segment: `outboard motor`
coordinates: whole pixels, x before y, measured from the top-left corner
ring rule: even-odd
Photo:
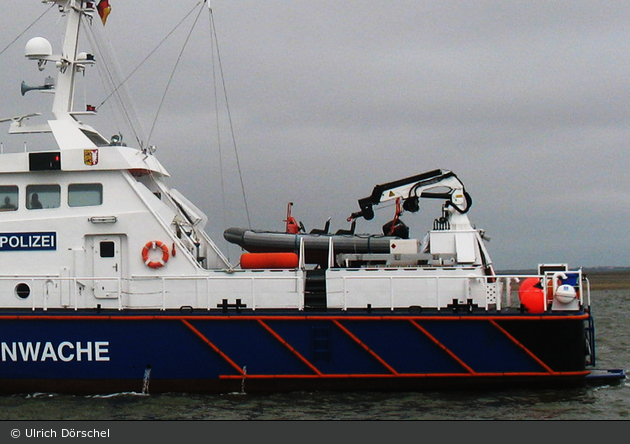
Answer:
[[[409,239],[409,227],[402,221],[397,217],[383,225],[382,229],[385,236],[394,236],[398,237],[402,239]]]

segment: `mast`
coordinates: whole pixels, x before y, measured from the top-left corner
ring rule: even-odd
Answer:
[[[53,54],[51,45],[46,39],[39,37],[31,39],[26,46],[26,56],[31,60],[38,61],[39,70],[44,70],[43,66],[48,63],[54,63],[54,67],[58,70],[56,86],[52,87],[35,87],[28,89],[54,89],[52,112],[54,119],[48,121],[46,125],[35,126],[25,125],[14,121],[10,129],[10,133],[21,133],[52,132],[60,149],[66,149],[87,148],[98,145],[107,145],[108,141],[99,134],[91,127],[75,119],[77,114],[94,114],[92,110],[78,111],[73,110],[76,75],[84,71],[86,66],[95,63],[94,57],[86,53],[79,53],[78,48],[82,16],[84,15],[91,20],[94,12],[94,2],[89,0],[43,0],[41,2],[56,5],[60,13],[66,16],[67,21],[61,53]]]
[[[67,22],[61,55],[57,65],[59,70],[57,86],[53,104],[52,111],[56,119],[61,120],[71,118],[70,114],[72,111],[74,95],[75,77],[78,70],[83,68],[77,62],[78,43],[81,21],[81,16],[84,12],[84,0],[49,0],[49,2],[56,3],[60,9],[67,15]],[[92,3],[87,2],[88,8],[93,11]]]

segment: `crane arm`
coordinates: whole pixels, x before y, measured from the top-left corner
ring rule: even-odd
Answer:
[[[367,220],[371,220],[374,216],[373,206],[390,200],[399,199],[403,200],[403,208],[408,211],[415,212],[419,210],[419,198],[432,198],[443,199],[447,201],[446,205],[451,207],[461,214],[467,213],[473,201],[466,191],[463,184],[454,173],[448,170],[437,169],[432,171],[387,183],[375,186],[371,195],[358,200],[360,211],[354,213],[347,219],[351,220],[362,216]],[[430,191],[434,189],[446,189],[446,191]]]

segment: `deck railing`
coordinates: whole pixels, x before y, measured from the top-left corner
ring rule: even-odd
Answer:
[[[0,277],[0,284],[5,294],[13,290],[17,301],[2,304],[3,308],[29,307],[33,309],[66,308],[74,309],[103,307],[123,310],[133,308],[152,308],[163,309],[186,307],[215,310],[226,304],[233,306],[240,299],[243,308],[251,309],[272,308],[290,308],[300,310],[305,308],[304,292],[306,275],[302,270],[266,271],[215,272],[202,276],[135,276],[129,279],[108,277],[77,277],[16,275]],[[372,294],[379,303],[371,303],[372,308],[399,309],[413,307],[444,309],[456,298],[465,304],[470,299],[478,308],[501,310],[505,308],[519,308],[522,302],[519,293],[520,286],[529,278],[537,279],[544,287],[538,293],[545,311],[550,307],[553,276],[547,275],[500,275],[496,276],[450,275],[439,273],[423,277],[418,270],[399,270],[375,270],[336,274],[332,273],[327,281],[327,300],[330,309],[366,308],[366,304],[357,302]],[[570,271],[566,274],[577,275],[574,286],[580,306],[590,306],[590,284],[580,271]],[[97,287],[101,285],[100,296]]]

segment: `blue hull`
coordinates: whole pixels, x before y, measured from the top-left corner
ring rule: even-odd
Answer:
[[[0,390],[5,393],[35,392],[108,393],[128,391],[158,393],[171,391],[206,392],[313,390],[405,390],[516,385],[572,386],[585,384],[587,374],[587,336],[585,330],[589,314],[553,315],[501,314],[485,315],[436,312],[418,315],[368,312],[339,314],[325,313],[240,313],[194,314],[171,313],[149,314],[27,312],[0,315]]]

